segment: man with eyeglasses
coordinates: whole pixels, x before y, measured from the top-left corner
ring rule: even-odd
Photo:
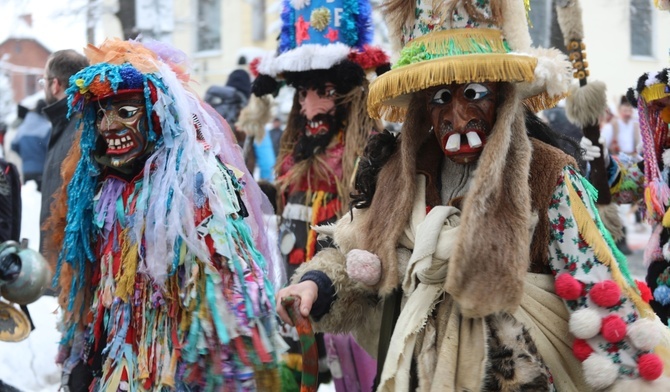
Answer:
[[[44,77],[38,82],[44,89],[47,106],[43,111],[52,124],[52,130],[48,146],[43,173],[42,194],[42,201],[40,217],[40,228],[50,215],[50,208],[53,193],[61,186],[60,165],[72,146],[77,122],[76,118],[67,119],[68,107],[65,92],[69,85],[69,77],[88,66],[88,61],[85,56],[70,49],[54,52],[49,58],[45,66]],[[42,228],[40,234],[40,252],[48,257],[44,252],[45,248],[44,239],[48,237]]]

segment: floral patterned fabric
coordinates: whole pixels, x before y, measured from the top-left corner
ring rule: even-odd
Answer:
[[[641,317],[639,309],[624,292],[613,306],[605,307],[595,304],[592,290],[596,284],[607,281],[612,282],[615,271],[596,256],[594,249],[585,239],[573,211],[573,203],[582,203],[587,209],[591,219],[598,224],[599,219],[595,212],[590,186],[572,167],[565,167],[564,176],[560,178],[553,194],[552,201],[548,212],[551,226],[551,237],[549,247],[551,269],[557,279],[564,274],[568,274],[581,284],[582,289],[578,298],[564,301],[571,314],[584,309],[592,309],[603,319],[610,316],[619,316],[629,326]],[[592,350],[592,354],[606,358],[618,367],[619,377],[639,378],[638,361],[641,355],[651,353],[635,347],[628,336],[617,342],[613,343],[603,337],[604,326],[595,336],[585,339],[587,352]],[[626,282],[637,287],[627,273],[624,257],[623,266],[619,258],[616,268],[621,271]],[[570,187],[578,195],[579,200],[570,200]],[[609,251],[613,254],[619,251],[610,246]],[[628,171],[627,175],[632,175],[634,171]]]

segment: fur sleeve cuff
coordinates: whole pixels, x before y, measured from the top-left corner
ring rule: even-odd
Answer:
[[[325,273],[321,271],[312,270],[307,272],[301,277],[300,282],[310,280],[317,284],[318,290],[318,296],[312,307],[310,314],[314,321],[318,321],[329,311],[332,304],[336,299],[337,297],[332,281]]]

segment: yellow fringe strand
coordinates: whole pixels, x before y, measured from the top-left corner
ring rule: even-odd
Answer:
[[[524,105],[528,108],[535,113],[548,109],[555,107],[558,103],[560,101],[565,98],[569,94],[562,94],[554,96],[550,96],[546,91],[538,95],[524,99]]]
[[[666,84],[661,83],[657,83],[647,87],[642,90],[641,95],[645,102],[649,103],[650,102],[670,96],[670,94],[665,91]]]
[[[670,209],[668,209],[665,213],[662,220],[662,225],[667,228],[670,227]]]
[[[120,277],[117,277],[117,282],[115,294],[116,296],[125,302],[133,290],[134,286],[138,260],[138,243],[131,243],[129,236],[129,229],[122,230],[121,237],[123,241],[121,256],[122,264],[119,271]]]
[[[323,207],[323,203],[325,196],[325,191],[317,191],[314,195],[312,202],[312,213],[311,226],[315,226],[319,223],[318,220],[318,214],[319,210]],[[315,245],[317,237],[316,231],[312,230],[308,230],[308,236],[306,248],[306,254],[305,261],[308,261],[312,259],[315,253]]]
[[[565,180],[569,193],[569,198],[571,205],[571,209],[576,221],[580,234],[584,239],[592,248],[595,255],[601,263],[609,267],[612,275],[613,279],[626,295],[635,305],[638,309],[641,315],[646,318],[655,318],[655,314],[651,309],[648,304],[644,302],[634,288],[630,287],[626,282],[610,249],[585,205],[573,187],[569,177],[566,173]]]
[[[444,84],[474,82],[522,82],[534,80],[534,71],[538,59],[524,55],[500,54],[471,54],[468,55],[445,57],[408,65],[389,71],[380,76],[371,84],[368,99],[368,111],[370,116],[377,119],[382,118],[391,121],[403,121],[411,93]]]

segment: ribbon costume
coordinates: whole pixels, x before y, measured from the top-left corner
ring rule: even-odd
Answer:
[[[71,116],[80,116],[81,136],[63,166],[64,185],[52,208],[55,212],[52,224],[62,229],[55,243],[62,243],[54,280],[61,288],[60,300],[65,312],[61,328],[63,333],[58,362],[63,364],[65,374],[93,390],[118,391],[216,390],[221,391],[277,390],[278,386],[277,359],[282,342],[275,333],[274,286],[281,284],[281,268],[276,265],[277,256],[266,239],[261,209],[269,206],[244,165],[240,151],[227,124],[189,88],[184,54],[164,44],[109,40],[99,47],[89,46],[85,51],[92,65],[74,75],[67,93]]]

